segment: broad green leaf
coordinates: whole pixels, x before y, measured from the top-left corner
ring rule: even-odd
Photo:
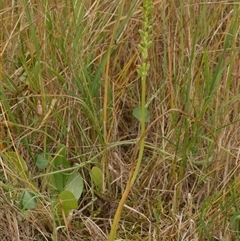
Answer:
[[[103,180],[103,175],[101,169],[95,166],[91,169],[90,174],[91,178],[94,183],[99,190],[103,189],[102,188]]]
[[[47,166],[49,162],[49,160],[42,155],[40,153],[38,156],[37,154],[36,165],[39,169],[45,169]]]
[[[25,191],[22,196],[20,201],[19,205],[22,210],[27,210],[36,208],[36,198],[35,194],[32,193],[28,191]]]
[[[59,173],[55,173],[54,176],[55,187],[56,187],[58,191],[62,191],[64,188],[66,184],[68,178],[68,174],[65,170],[64,172],[64,168],[68,168],[69,166],[68,159],[67,161],[66,154],[66,148],[65,146],[61,146],[59,151],[54,158],[54,166],[53,171],[63,170],[63,171]]]
[[[59,150],[54,158],[54,166],[57,167],[61,166],[62,167],[69,167],[69,163],[66,157],[66,148],[65,146],[61,146]]]
[[[141,107],[136,107],[133,111],[133,116],[141,122],[142,120],[142,114]],[[145,111],[145,122],[149,122],[150,120],[150,114],[148,110],[146,108]]]
[[[5,156],[7,161],[12,170],[16,172],[20,177],[26,180],[28,180],[28,168],[26,163],[22,156],[15,152],[11,151],[7,152],[6,151]]]
[[[61,211],[62,211],[62,209],[67,217],[70,211],[78,208],[78,202],[73,193],[67,190],[65,190],[61,192],[58,197],[58,210]]]
[[[75,173],[72,173],[69,177],[65,187],[65,190],[67,190],[73,193],[73,194],[77,200],[79,199],[83,191],[83,186],[84,186],[82,177],[81,176],[78,172],[73,172]]]
[[[66,185],[68,177],[68,175],[64,170],[63,172],[57,173],[54,174],[54,179],[55,187],[56,187],[58,191],[62,191]],[[56,168],[55,170],[57,170]]]

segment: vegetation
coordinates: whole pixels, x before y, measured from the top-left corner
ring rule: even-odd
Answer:
[[[239,37],[240,13],[239,4],[213,1],[166,1],[162,0],[124,1],[78,0],[62,1],[35,0],[11,1],[0,1],[0,151],[0,240],[143,240],[238,240],[240,236],[239,204],[240,108],[240,72]]]

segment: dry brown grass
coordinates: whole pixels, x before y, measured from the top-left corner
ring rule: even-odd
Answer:
[[[28,181],[18,179],[18,175],[1,156],[0,181],[0,240],[107,240],[115,210],[125,187],[139,135],[139,123],[132,115],[132,111],[140,102],[141,87],[136,69],[139,59],[137,45],[140,40],[138,31],[141,26],[140,2],[134,1],[76,1],[82,9],[82,22],[78,22],[70,3],[49,1],[45,11],[43,1],[27,1],[33,23],[29,24],[23,1],[5,1],[0,4],[0,48],[1,144],[1,151],[13,150],[23,156],[31,173]],[[151,64],[147,87],[147,99],[151,114],[143,163],[140,174],[130,194],[123,213],[117,235],[120,240],[237,240],[239,236],[239,180],[240,108],[239,7],[238,3],[195,1],[159,1],[154,1],[153,46],[150,51],[149,60]],[[71,164],[95,160],[80,170],[85,182],[85,189],[79,204],[79,210],[75,210],[67,223],[55,219],[50,204],[52,196],[42,179],[30,179],[42,173],[35,168],[33,160],[37,154],[43,152],[56,153],[59,143],[64,144]],[[104,167],[107,163],[105,191],[93,198],[89,170],[96,161]],[[22,190],[32,183],[42,198],[36,209],[22,212],[18,205]],[[121,35],[111,44],[111,39],[117,36],[113,29],[118,20],[119,9],[123,6],[123,11],[118,28],[124,23]],[[109,84],[107,106],[104,106],[104,82]],[[132,15],[127,16],[135,2],[137,6]],[[105,54],[110,48],[112,52],[108,59]],[[43,110],[37,116],[37,106]],[[53,109],[49,107],[57,99]],[[104,110],[108,116],[103,117]]]

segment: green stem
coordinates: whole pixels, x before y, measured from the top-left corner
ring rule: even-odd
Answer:
[[[145,116],[146,110],[145,112],[146,94],[146,74],[142,76],[141,81],[142,79],[142,84],[141,109],[141,124],[140,147],[138,158],[135,170],[131,179],[131,185],[132,187],[136,179],[139,172],[140,167],[142,162],[144,150],[145,144],[145,136],[143,139],[142,137],[145,133]]]
[[[123,208],[129,193],[138,175],[140,168],[142,162],[145,144],[145,132],[146,124],[145,126],[146,116],[146,81],[148,70],[149,72],[150,65],[148,62],[148,49],[152,43],[152,35],[151,31],[152,27],[152,22],[149,18],[150,13],[152,9],[152,0],[144,0],[142,9],[143,13],[143,30],[139,30],[142,40],[138,47],[141,53],[141,57],[142,63],[137,67],[139,76],[141,77],[142,92],[141,93],[141,125],[140,138],[139,143],[140,147],[136,164],[134,155],[133,159],[132,166],[127,184],[121,199],[118,205],[118,207],[114,217],[113,224],[109,236],[108,241],[114,241],[119,222]]]

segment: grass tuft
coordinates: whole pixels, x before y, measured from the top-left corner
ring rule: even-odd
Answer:
[[[138,67],[143,57],[138,47],[142,37],[139,33],[144,16],[141,10],[143,3],[139,1],[68,1],[0,1],[0,208],[0,240],[108,240],[115,212],[124,192],[138,147],[139,137],[145,133],[144,148],[138,173],[124,206],[116,233],[117,240],[239,240],[239,153],[240,133],[239,28],[239,5],[235,3],[197,1],[153,1],[151,46],[145,62],[150,64],[143,94]],[[143,95],[146,97],[144,106],[149,111],[150,119],[142,133],[138,120],[132,114],[135,107],[141,106]],[[73,182],[66,184],[74,176],[83,180],[83,191]],[[65,204],[76,204],[74,189],[78,191],[77,207],[70,212]],[[92,170],[98,170],[100,183],[93,182]],[[69,185],[73,193],[70,199],[64,196]],[[146,117],[142,111],[141,120]]]

